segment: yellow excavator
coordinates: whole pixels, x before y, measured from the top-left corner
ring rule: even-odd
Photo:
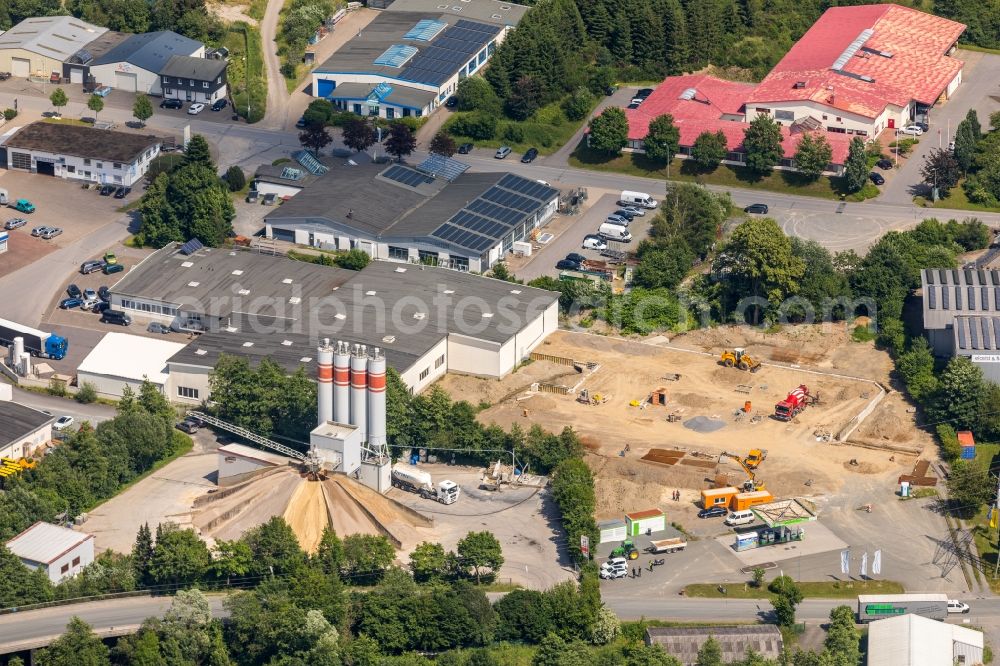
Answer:
[[[737,367],[742,370],[746,371],[755,372],[761,368],[761,362],[748,354],[745,348],[736,348],[732,351],[724,350],[720,356],[720,362],[727,367]]]
[[[743,485],[743,490],[746,492],[765,489],[765,482],[756,478],[756,470],[762,462],[766,459],[767,451],[762,449],[752,449],[745,458],[728,452],[724,452],[720,454],[719,463],[725,458],[728,458],[736,461],[747,475],[748,479]]]

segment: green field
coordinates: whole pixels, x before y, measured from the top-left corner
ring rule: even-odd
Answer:
[[[964,179],[960,179],[959,183],[949,191],[949,196],[932,203],[930,200],[922,196],[915,196],[913,200],[915,204],[930,208],[954,209],[975,212],[1000,212],[1000,208],[993,208],[980,205],[969,201],[962,186]]]
[[[267,91],[266,72],[263,61],[263,53],[260,34],[257,29],[242,22],[237,22],[228,26],[228,30],[222,44],[230,50],[228,77],[232,100],[237,113],[251,123],[257,122],[263,118],[266,112]],[[249,78],[246,74],[249,66]]]
[[[905,592],[903,586],[897,582],[880,580],[868,581],[843,581],[797,582],[805,598],[818,598],[851,599],[860,594],[892,594]],[[765,587],[755,589],[749,582],[742,585],[738,583],[708,583],[687,585],[684,589],[684,594],[691,597],[718,598],[770,599],[774,597]],[[726,594],[722,594],[719,590],[720,585],[726,589]]]

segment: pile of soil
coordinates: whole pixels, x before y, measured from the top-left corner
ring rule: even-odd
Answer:
[[[684,422],[684,427],[693,430],[697,432],[706,433],[714,432],[726,426],[726,423],[720,419],[715,419],[702,416],[698,416]]]

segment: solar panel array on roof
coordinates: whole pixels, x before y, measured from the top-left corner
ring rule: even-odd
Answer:
[[[328,172],[329,168],[318,161],[312,154],[305,150],[297,151],[292,155],[294,159],[311,173],[315,175],[322,175]]]
[[[393,165],[381,174],[384,177],[399,183],[412,187],[416,187],[422,184],[432,183],[434,179],[429,176],[409,168],[398,165]]]
[[[445,22],[431,19],[423,19],[419,21],[404,35],[404,39],[429,42],[448,25]]]
[[[185,255],[189,255],[193,254],[205,246],[196,238],[192,238],[181,246],[180,253]]]
[[[451,158],[435,154],[430,154],[424,161],[417,165],[417,169],[437,177],[443,178],[449,182],[453,182],[456,178],[469,169],[469,165]]]
[[[928,286],[927,291],[929,309],[936,309],[937,292],[937,288],[933,286]]]
[[[379,65],[397,68],[401,67],[415,55],[418,53],[418,48],[407,45],[392,45],[382,53],[379,57],[374,60],[374,64]]]
[[[499,31],[498,27],[467,20],[459,20],[432,43],[421,50],[409,63],[401,75],[402,79],[433,85],[439,85],[448,80],[492,40]]]
[[[281,173],[280,178],[289,180],[293,180],[298,181],[304,176],[301,170],[296,168],[290,167],[284,167]]]

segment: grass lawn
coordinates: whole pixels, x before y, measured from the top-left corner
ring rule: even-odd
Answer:
[[[869,581],[846,581],[796,582],[806,598],[818,598],[851,599],[860,594],[885,594],[902,593],[906,590],[898,582],[881,580],[871,580]],[[690,584],[684,588],[684,594],[689,597],[722,598],[772,599],[774,595],[769,592],[766,587],[754,588],[748,583],[741,585],[737,583],[725,584],[727,594],[722,594],[719,590],[720,583]]]
[[[666,166],[649,159],[644,154],[624,153],[612,158],[603,153],[591,149],[582,142],[570,157],[568,162],[574,167],[682,182],[690,182],[727,187],[734,187],[838,200],[844,194],[842,178],[823,177],[811,182],[796,173],[785,171],[774,171],[761,179],[745,168],[727,165],[721,165],[712,172],[700,172],[690,160],[674,159],[670,166],[668,179]],[[877,191],[861,191],[869,196],[877,195]],[[858,200],[858,194],[847,196],[852,200]]]
[[[233,104],[237,113],[251,123],[257,122],[263,118],[266,112],[267,91],[266,72],[263,60],[263,52],[260,34],[258,29],[243,22],[237,22],[229,25],[221,44],[230,50],[228,78]],[[249,64],[249,79],[247,74]]]
[[[528,148],[535,147],[541,155],[548,155],[557,151],[569,141],[585,122],[585,118],[578,121],[567,120],[559,107],[559,101],[537,110],[531,118],[523,122],[500,118],[497,124],[496,138],[487,140],[477,140],[451,132],[448,128],[458,118],[470,112],[456,112],[445,124],[444,129],[450,133],[458,144],[470,142],[478,147],[497,148],[505,145],[511,147],[515,153],[524,153]],[[516,139],[507,132],[513,132]],[[593,102],[596,107],[597,100]]]
[[[1000,212],[1000,208],[993,208],[980,205],[969,201],[962,185],[965,179],[961,179],[957,185],[949,191],[949,196],[932,203],[929,199],[922,196],[915,196],[913,200],[915,204],[923,206],[927,208],[937,208],[966,210],[972,212]]]
[[[962,520],[963,526],[972,531],[978,553],[985,563],[985,569],[983,573],[994,592],[1000,592],[1000,579],[994,579],[992,575],[996,565],[998,553],[997,544],[998,537],[996,529],[989,528],[988,522],[988,509],[984,506],[975,516]],[[977,442],[976,449],[976,462],[985,466],[991,465],[1000,453],[1000,443],[987,443]]]
[[[71,125],[89,127],[93,127],[93,123],[88,123],[78,119],[68,118],[57,118],[45,117],[41,120],[44,122],[56,124]]]

